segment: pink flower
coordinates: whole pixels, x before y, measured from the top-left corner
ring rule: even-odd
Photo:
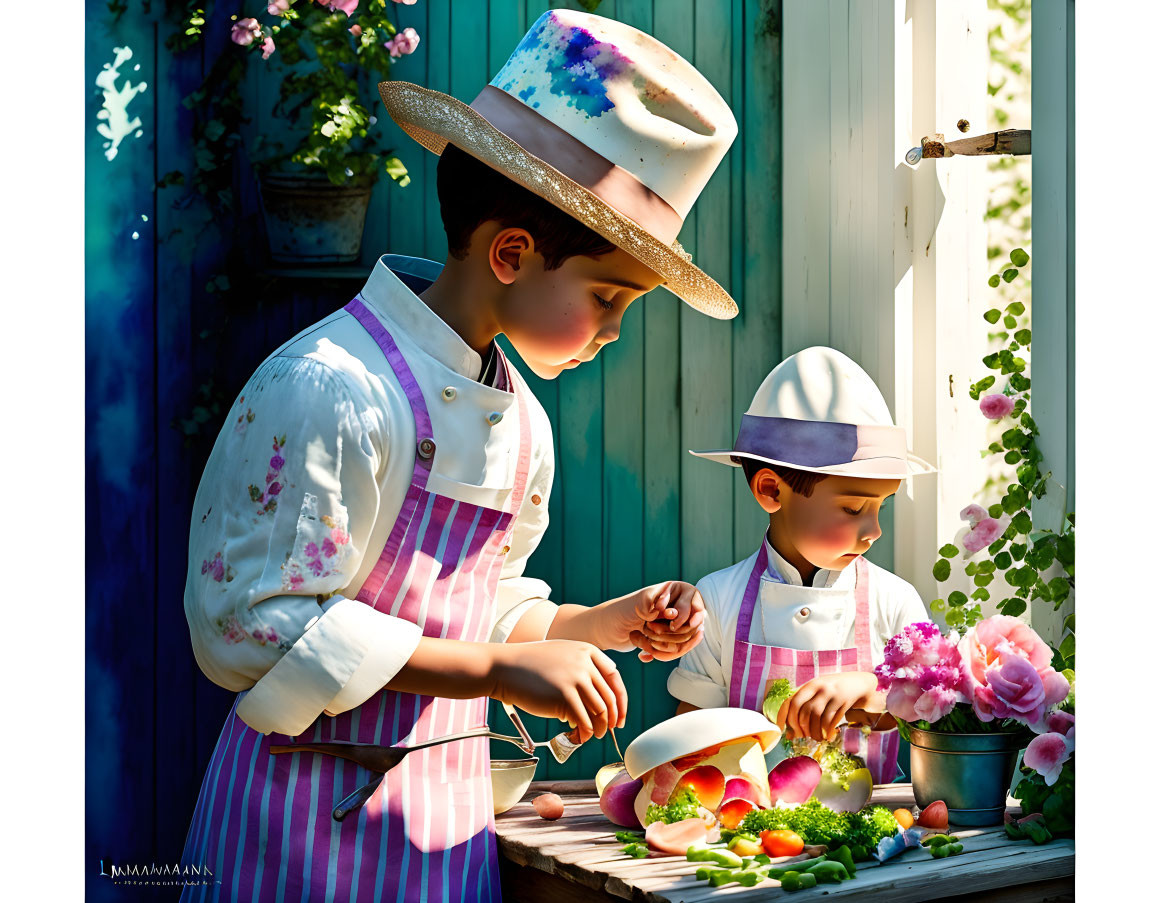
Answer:
[[[962,509],[959,515],[960,519],[968,522],[970,526],[974,528],[978,523],[988,517],[988,511],[981,506],[973,503]]]
[[[407,54],[411,54],[417,47],[420,41],[419,35],[414,28],[408,27],[383,44],[392,57],[397,58]]]
[[[1001,665],[989,668],[985,676],[985,682],[974,687],[972,703],[977,717],[986,722],[999,718],[1011,718],[1029,725],[1035,724],[1042,720],[1045,703],[1045,690],[1043,681],[1034,667],[1028,660],[1018,656],[1005,654],[1001,656]]]
[[[272,36],[266,36],[263,42],[261,49],[263,60],[267,60],[276,50],[275,44]]]
[[[217,582],[221,582],[223,579],[225,574],[223,562],[220,555],[217,555],[211,564],[210,569],[212,578]]]
[[[416,0],[394,0],[394,2],[403,4],[404,5],[414,5],[416,2]]]
[[[351,34],[357,38],[361,36],[362,32],[362,28],[359,24],[355,24],[348,29]]]
[[[348,543],[350,538],[348,533],[340,527],[334,527],[331,532],[331,538],[336,545],[343,545]]]
[[[1047,716],[1046,723],[1048,732],[1052,732],[1057,733],[1071,737],[1075,729],[1075,717],[1068,713],[1061,711],[1054,711]]]
[[[973,554],[989,546],[999,538],[1004,531],[1004,527],[997,519],[990,517],[985,517],[971,527],[962,540],[964,550]]]
[[[289,0],[272,0],[267,7],[268,14],[272,16],[280,16],[289,9],[290,4]]]
[[[963,696],[954,687],[941,684],[936,684],[917,698],[914,704],[914,711],[918,717],[933,723],[951,712],[956,704],[964,700]]]
[[[916,711],[915,703],[923,692],[914,681],[901,680],[891,684],[886,697],[886,706],[889,713],[904,721],[911,722],[918,720],[922,717]]]
[[[1023,763],[1044,777],[1046,785],[1052,786],[1059,777],[1064,764],[1074,752],[1074,740],[1057,732],[1048,732],[1035,737],[1024,752]]]
[[[983,397],[980,401],[980,409],[984,416],[990,420],[997,421],[1011,414],[1016,402],[1010,397],[1001,393],[995,393]]]
[[[328,557],[333,557],[337,550],[335,545],[329,537],[323,540],[321,548],[324,556]]]
[[[1033,629],[1017,618],[1003,615],[996,615],[980,621],[967,632],[959,644],[959,652],[968,669],[969,675],[976,683],[984,683],[987,670],[997,664],[1002,654],[1016,655],[1028,660],[1038,672],[1049,668],[1052,657],[1051,649],[1036,633]]]
[[[276,472],[281,470],[285,463],[285,459],[279,454],[275,454],[269,461],[269,465],[272,470]]]
[[[332,11],[343,11],[348,17],[353,14],[358,5],[359,0],[315,0],[321,5],[327,6]]]
[[[242,46],[248,46],[256,39],[261,37],[261,27],[255,18],[248,17],[240,20],[233,25],[231,31],[231,38],[233,42]]]
[[[282,487],[279,482],[274,482],[268,487],[267,494],[272,497],[277,496],[281,491]]]
[[[313,542],[306,544],[303,550],[305,555],[309,558],[319,558],[319,547]]]

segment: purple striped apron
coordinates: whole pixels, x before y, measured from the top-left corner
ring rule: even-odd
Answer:
[[[825,650],[805,650],[753,644],[748,641],[762,576],[767,571],[768,555],[763,541],[747,584],[739,614],[734,642],[728,705],[759,711],[771,684],[777,679],[787,679],[794,688],[820,675],[849,671],[872,671],[870,621],[870,571],[862,557],[855,559],[855,647]],[[899,735],[896,729],[865,732],[859,727],[847,727],[842,731],[844,750],[863,757],[875,783],[891,783],[898,774]]]
[[[231,711],[207,769],[182,861],[208,865],[220,884],[188,888],[181,898],[274,901],[479,901],[500,899],[487,739],[479,738],[417,751],[389,772],[361,810],[339,823],[330,814],[338,802],[375,776],[352,762],[321,754],[270,755],[270,744],[348,740],[385,745],[418,741],[486,725],[488,699],[455,700],[383,690],[355,709],[334,716],[322,715],[299,737],[255,732]],[[489,640],[500,571],[526,487],[531,439],[526,404],[501,355],[500,387],[516,392],[520,421],[520,441],[514,486],[504,511],[471,505],[427,491],[435,447],[430,417],[418,383],[388,331],[357,298],[345,307],[377,341],[410,403],[416,426],[417,450],[410,487],[379,559],[355,598],[381,611],[420,624],[424,636],[481,642]]]

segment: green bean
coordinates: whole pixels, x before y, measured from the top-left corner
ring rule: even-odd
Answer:
[[[934,858],[945,858],[949,856],[957,855],[963,852],[963,847],[962,843],[949,843],[931,847],[931,853]]]
[[[805,871],[815,876],[818,881],[829,883],[840,883],[845,880],[850,880],[846,867],[842,862],[830,861],[824,861],[813,866]]]
[[[816,886],[817,882],[815,875],[807,873],[801,873],[794,871],[787,871],[781,876],[780,880],[782,888],[787,891],[792,892]]]
[[[957,838],[953,836],[945,834],[935,834],[924,838],[921,842],[924,846],[936,847],[956,842]]]
[[[707,880],[714,874],[724,871],[728,871],[728,869],[723,869],[718,867],[706,866],[702,866],[696,870],[695,875],[697,879],[702,881]]]
[[[799,872],[803,872],[815,865],[828,861],[824,855],[807,860],[784,864],[786,865],[766,869],[768,875],[773,878],[780,879],[782,874],[792,871]]]
[[[710,862],[727,868],[741,868],[743,864],[741,857],[727,850],[719,850],[702,847],[689,847],[686,856],[688,862]]]

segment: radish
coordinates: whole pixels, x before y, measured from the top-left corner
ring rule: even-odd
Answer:
[[[822,776],[822,769],[818,762],[808,756],[793,756],[778,763],[769,774],[772,802],[780,801],[791,804],[803,803],[813,794]]]
[[[641,780],[631,778],[623,772],[612,779],[605,788],[600,798],[600,807],[603,814],[612,822],[620,826],[636,829],[641,827],[641,823],[634,809],[635,800],[643,785]]]

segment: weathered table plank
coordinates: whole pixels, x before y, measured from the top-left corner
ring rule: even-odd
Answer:
[[[649,903],[701,903],[741,894],[753,902],[783,900],[783,891],[773,878],[752,889],[734,885],[714,889],[694,876],[700,864],[665,855],[636,860],[623,854],[614,833],[617,829],[601,815],[594,784],[590,780],[534,783],[519,805],[495,819],[502,862],[504,897],[514,903],[540,900],[567,903],[574,900]],[[980,899],[995,903],[1062,903],[1074,899],[1075,844],[1070,840],[1058,840],[1042,846],[1008,840],[1002,828],[953,829],[966,844],[963,855],[935,861],[926,850],[911,850],[883,865],[872,862],[858,863],[858,879],[837,885],[829,884],[796,894],[795,901],[824,896],[832,900],[889,900],[894,903],[947,899],[961,903]],[[565,802],[565,815],[557,821],[542,820],[530,806],[531,799],[543,792],[557,792]],[[871,801],[896,808],[914,805],[910,784],[878,786]]]

